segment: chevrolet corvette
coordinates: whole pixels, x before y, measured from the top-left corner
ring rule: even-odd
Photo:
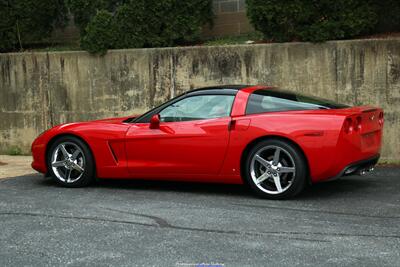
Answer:
[[[142,115],[62,124],[49,129],[36,138],[32,145],[33,169],[52,177],[58,184],[67,187],[85,187],[97,179],[123,178],[247,184],[258,196],[271,199],[280,199],[292,197],[300,193],[306,185],[354,174],[363,174],[371,170],[378,161],[380,154],[384,117],[382,108],[367,106],[350,107],[330,101],[272,87],[260,86],[217,86],[192,90],[172,99]]]

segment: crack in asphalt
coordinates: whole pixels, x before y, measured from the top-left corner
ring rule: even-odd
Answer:
[[[181,230],[194,231],[211,233],[232,234],[251,235],[255,235],[259,236],[261,232],[246,232],[231,230],[230,231],[224,230],[213,229],[201,228],[192,227],[176,226],[169,223],[164,219],[160,217],[151,215],[132,212],[119,210],[118,209],[104,208],[104,209],[121,213],[142,217],[151,219],[161,228],[168,228],[176,230]],[[295,237],[286,237],[286,238],[294,240],[308,241],[317,242],[330,242],[330,241],[318,239],[299,238]],[[274,232],[269,233],[265,232],[264,234],[270,235],[278,237],[284,235]]]
[[[153,219],[160,227],[164,227],[169,228],[181,230],[190,230],[210,232],[225,233],[243,234],[254,235],[258,235],[261,233],[278,236],[276,235],[314,235],[333,236],[356,237],[373,237],[394,238],[400,238],[400,235],[384,235],[362,234],[333,233],[313,232],[280,231],[282,232],[271,231],[251,232],[229,231],[211,229],[197,228],[189,227],[175,226],[170,224],[165,220],[159,217],[145,214],[131,212],[108,208],[104,208],[104,209],[137,216],[149,218]],[[316,239],[318,240],[313,241],[328,242],[330,241]],[[303,240],[299,238],[294,238],[288,237],[291,239],[298,239]]]
[[[310,209],[303,209],[286,207],[272,206],[265,205],[247,204],[234,203],[233,205],[238,206],[248,207],[259,208],[275,209],[282,210],[288,210],[301,212],[310,213],[320,213],[338,215],[350,216],[359,217],[369,218],[382,219],[400,219],[400,216],[384,216],[386,215],[381,216],[364,214],[359,214],[351,213],[336,211],[316,210]]]
[[[202,228],[179,226],[172,225],[165,220],[159,217],[150,215],[118,210],[116,209],[104,208],[111,211],[113,211],[133,215],[140,217],[152,219],[157,224],[151,224],[132,221],[97,217],[73,216],[40,213],[20,212],[0,212],[0,216],[22,216],[43,217],[47,218],[70,219],[98,222],[104,222],[124,224],[171,229],[178,230],[194,231],[210,233],[230,234],[247,235],[258,236],[263,235],[267,235],[275,237],[283,237],[296,240],[318,242],[331,242],[331,241],[319,239],[313,239],[293,237],[289,237],[288,235],[303,235],[307,236],[312,235],[317,235],[327,237],[331,236],[350,237],[386,238],[391,238],[400,239],[400,235],[387,235],[365,234],[334,233],[314,232],[286,231],[265,231],[251,232],[231,230],[223,230]]]
[[[165,220],[159,217],[143,214],[138,213],[134,213],[111,209],[107,209],[109,210],[128,214],[151,219],[157,224],[149,224],[132,221],[112,219],[96,217],[72,216],[61,215],[51,214],[35,213],[23,212],[0,212],[0,216],[4,215],[5,216],[28,216],[37,217],[80,220],[86,221],[115,223],[124,224],[152,227],[179,230],[194,231],[210,233],[230,234],[249,235],[257,236],[264,235],[268,235],[276,237],[284,237],[285,234],[286,233],[269,232],[271,233],[255,232],[247,232],[235,231],[233,230],[229,231],[214,229],[175,226],[170,224]],[[303,238],[293,237],[289,237],[285,236],[288,239],[305,241],[314,242],[330,242],[330,241],[319,239]]]

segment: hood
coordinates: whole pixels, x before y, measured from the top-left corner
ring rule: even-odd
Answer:
[[[139,116],[137,115],[130,115],[132,116],[119,117],[113,118],[109,118],[97,120],[93,120],[92,122],[109,123],[121,123],[128,119],[133,119]]]

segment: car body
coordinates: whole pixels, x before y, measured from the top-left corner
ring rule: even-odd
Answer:
[[[33,168],[42,173],[49,173],[49,148],[61,136],[73,136],[87,145],[93,157],[94,172],[97,178],[157,179],[187,181],[229,183],[240,184],[244,182],[245,162],[252,147],[261,141],[269,139],[279,140],[292,146],[302,159],[301,168],[305,171],[307,183],[315,183],[351,174],[370,170],[378,161],[380,153],[383,124],[383,109],[368,106],[350,107],[266,86],[217,86],[190,91],[138,117],[113,118],[86,122],[69,123],[56,126],[41,134],[32,144]],[[190,109],[199,106],[194,112]]]

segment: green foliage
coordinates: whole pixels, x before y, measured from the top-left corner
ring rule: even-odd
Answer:
[[[277,41],[286,41],[297,40],[317,42],[335,39],[341,39],[353,37],[361,34],[370,33],[377,23],[377,11],[369,0],[290,0],[286,1],[274,0],[247,0],[249,18],[256,29],[264,33],[265,37]]]
[[[70,11],[74,16],[74,21],[76,25],[80,28],[81,32],[83,32],[90,21],[97,13],[98,11],[102,10],[106,10],[110,12],[113,12],[117,6],[124,2],[123,0],[66,0],[68,7]]]
[[[17,146],[13,146],[9,147],[6,151],[7,156],[8,155],[15,156],[21,155],[23,154],[21,148]]]
[[[113,21],[113,17],[111,13],[107,11],[102,10],[97,13],[87,26],[85,30],[85,34],[83,36],[81,40],[81,47],[86,50],[92,53],[96,53],[103,54],[107,51],[107,49],[111,48],[114,42]]]
[[[163,47],[170,46],[193,42],[199,39],[201,31],[201,27],[212,20],[212,0],[166,0],[162,1],[156,0],[141,0],[121,1],[89,0],[91,1],[77,0],[69,0],[71,10],[74,15],[76,23],[81,26],[82,38],[82,47],[93,53],[104,53],[106,48]],[[107,30],[101,27],[108,26]],[[96,45],[95,42],[101,42]]]
[[[116,48],[161,47],[188,44],[199,41],[202,26],[208,23],[212,23],[212,0],[67,0],[0,0],[0,52],[21,49],[32,44],[37,44],[49,36],[54,28],[64,26],[68,16],[68,10],[73,14],[75,23],[81,31],[81,47],[93,53],[104,53],[107,49]],[[278,42],[295,40],[316,42],[335,39],[344,39],[367,34],[400,31],[400,0],[247,0],[248,15],[255,28],[263,34],[264,38]],[[215,39],[208,42],[209,44],[240,43],[245,42],[245,36],[240,37]]]
[[[378,17],[378,22],[374,31],[377,32],[389,32],[400,31],[400,0],[374,0],[374,7],[376,8]]]
[[[6,0],[0,0],[0,51],[12,50],[17,48],[21,48],[26,44],[37,42],[50,35],[55,26],[59,27],[65,25],[67,11],[63,0],[20,0],[16,1]]]
[[[114,25],[115,41],[112,48],[137,48],[144,47],[146,42],[147,37],[151,34],[150,30],[150,26],[146,19],[146,9],[144,1],[133,1],[132,3],[123,5],[118,8],[114,17]]]

